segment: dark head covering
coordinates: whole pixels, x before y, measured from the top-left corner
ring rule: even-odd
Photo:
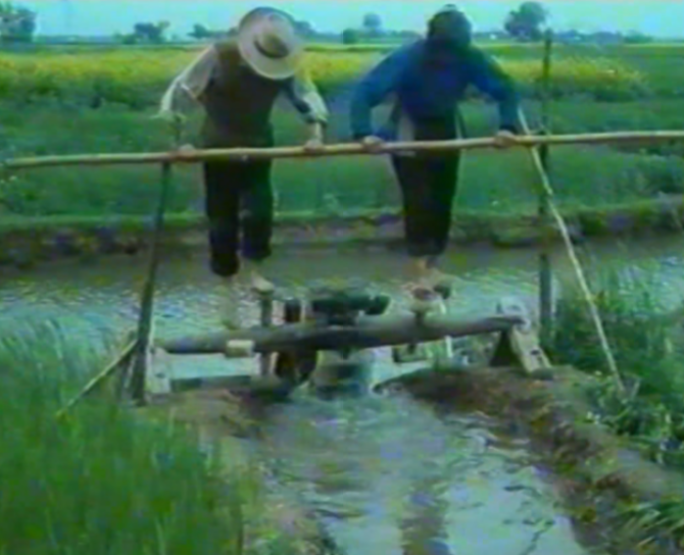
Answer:
[[[460,51],[465,50],[471,45],[472,31],[471,24],[465,14],[458,9],[453,4],[449,4],[438,11],[428,22],[427,41],[429,46],[441,50]]]

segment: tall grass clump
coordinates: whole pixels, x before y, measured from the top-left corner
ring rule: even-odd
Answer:
[[[585,303],[575,287],[564,287],[562,298],[558,301],[554,335],[549,348],[552,357],[557,361],[600,376],[602,385],[594,394],[597,411],[595,416],[619,433],[634,437],[654,460],[684,467],[684,353],[675,346],[681,338],[673,319],[668,317],[656,294],[655,284],[637,275],[605,269],[592,274],[590,281],[592,290],[620,371],[630,393],[626,398],[618,395],[606,370],[603,355]]]
[[[168,422],[147,421],[101,396],[76,407],[64,420],[56,421],[55,412],[77,391],[87,377],[102,367],[102,358],[81,345],[66,340],[57,326],[43,325],[0,338],[0,553],[34,555],[229,554],[243,553],[240,542],[243,535],[242,508],[250,503],[256,490],[244,475],[219,482],[215,469],[204,459],[190,433]]]

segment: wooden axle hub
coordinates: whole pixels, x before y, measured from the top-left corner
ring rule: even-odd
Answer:
[[[428,314],[419,320],[411,313],[376,316],[360,316],[354,326],[326,326],[310,322],[287,324],[277,327],[256,327],[244,330],[228,331],[179,338],[161,342],[157,345],[169,354],[182,355],[207,354],[228,354],[237,357],[238,351],[247,356],[258,353],[355,350],[436,341],[448,337],[454,338],[509,331],[515,326],[524,324],[524,318],[517,315],[499,315],[476,319],[464,319],[444,314]],[[241,349],[234,348],[241,344]]]

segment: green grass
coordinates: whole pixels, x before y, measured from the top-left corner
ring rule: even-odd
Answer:
[[[586,306],[576,288],[565,285],[558,307],[555,336],[548,347],[554,361],[569,364],[598,376],[598,386],[590,393],[594,403],[593,420],[606,425],[619,435],[630,438],[649,460],[680,471],[684,471],[684,352],[681,348],[681,307],[678,316],[672,318],[671,306],[664,306],[657,296],[657,283],[645,281],[641,275],[604,269],[592,273],[591,284],[618,367],[628,390],[627,397],[620,394],[607,370]],[[676,497],[625,507],[624,516],[630,518],[629,526],[667,530],[675,536],[680,546],[684,544],[684,502]]]
[[[667,311],[673,308],[664,305],[657,297],[657,283],[646,281],[640,274],[605,269],[592,272],[590,282],[617,365],[631,393],[628,399],[622,399],[616,393],[592,323],[589,318],[587,307],[576,287],[565,284],[558,306],[555,326],[556,332],[549,349],[555,361],[573,365],[578,369],[602,375],[606,378],[605,386],[596,395],[597,409],[600,419],[619,433],[636,438],[654,460],[671,464],[684,469],[684,354],[677,344],[682,338],[678,329],[678,318],[667,317]]]
[[[136,152],[168,149],[169,137],[165,125],[150,119],[151,110],[132,110],[121,105],[107,104],[96,110],[84,109],[78,93],[58,101],[45,98],[26,104],[20,100],[0,102],[0,120],[4,125],[0,148],[6,156],[19,156],[108,152]],[[571,133],[684,128],[684,112],[679,96],[683,89],[677,71],[684,45],[586,46],[556,46],[557,59],[566,58],[617,60],[644,74],[651,98],[635,102],[598,102],[580,98],[552,101],[551,129],[557,133]],[[553,149],[551,158],[552,178],[559,203],[567,210],[600,204],[604,206],[652,198],[659,192],[678,194],[684,192],[684,147],[679,143],[651,145],[626,145],[619,148],[560,147]],[[148,215],[156,199],[159,167],[113,167],[109,168],[57,168],[20,173],[0,184],[0,216],[4,218],[53,216]],[[397,186],[386,157],[355,157],[305,161],[282,160],[275,163],[274,182],[278,195],[278,212],[322,212],[395,208],[400,204]],[[459,211],[486,213],[497,211],[514,214],[534,211],[537,178],[528,156],[522,151],[498,153],[478,151],[465,154],[457,203]],[[198,167],[185,167],[176,169],[176,188],[171,204],[172,212],[197,214],[201,209],[203,192]],[[496,107],[475,101],[464,106],[469,136],[491,135],[496,125]],[[275,123],[278,144],[297,144],[305,139],[302,126],[289,110],[276,110]],[[490,53],[514,62],[541,60],[541,45],[484,44]],[[332,114],[329,142],[348,142],[348,98],[329,97]],[[311,45],[311,50],[339,54],[359,52],[379,53],[393,47],[361,44],[349,48],[335,45]],[[144,47],[148,59],[189,47]],[[539,105],[531,101],[524,103],[533,128],[539,121]],[[100,50],[75,46],[75,57]],[[66,51],[41,49],[41,57]]]
[[[104,361],[81,342],[66,341],[59,327],[45,325],[27,328],[0,339],[0,530],[0,553],[35,555],[87,555],[176,554],[237,555],[244,552],[235,544],[252,504],[259,489],[250,474],[236,472],[219,482],[215,465],[205,461],[197,448],[196,438],[168,421],[155,423],[118,408],[105,397],[82,403],[63,421],[57,422],[53,415],[80,388],[87,377],[100,370]]]
[[[6,218],[16,215],[24,216],[149,214],[156,199],[160,168],[152,167],[56,168],[19,173],[0,185],[0,212]],[[122,107],[110,106],[97,110],[71,109],[40,103],[27,112],[7,104],[0,106],[7,148],[15,156],[109,152],[135,152],[166,149],[169,141],[166,126],[151,119],[152,112],[133,112]],[[568,147],[555,148],[552,153],[552,175],[560,202],[569,207],[588,205],[621,203],[651,197],[656,191],[681,192],[684,166],[678,158],[645,157],[636,153],[620,152],[606,148]],[[278,161],[275,165],[274,178],[280,212],[324,210],[336,205],[346,209],[389,208],[398,206],[398,191],[387,158],[350,157],[307,161]],[[535,202],[536,175],[526,153],[522,151],[502,152],[479,151],[465,154],[457,207],[466,211],[502,210],[513,213],[532,210]],[[674,102],[645,104],[632,103],[601,108],[591,104],[565,102],[554,105],[554,127],[563,132],[577,132],[640,127],[678,128],[683,116]],[[177,170],[177,185],[171,204],[171,212],[196,212],[200,210],[203,192],[198,168],[183,167]],[[490,135],[496,124],[495,106],[469,102],[465,110],[469,136]],[[274,117],[279,144],[296,144],[304,140],[304,128],[290,111],[278,111]],[[333,110],[329,142],[348,141],[346,110]],[[529,105],[533,126],[538,107]]]

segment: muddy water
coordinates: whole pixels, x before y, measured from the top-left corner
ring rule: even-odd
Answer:
[[[340,401],[329,403],[308,399],[282,408],[272,421],[264,448],[281,481],[297,489],[308,504],[314,508],[337,543],[349,555],[360,555],[369,553],[427,555],[465,554],[472,555],[508,555],[537,554],[579,555],[587,553],[577,542],[554,489],[536,469],[523,441],[508,440],[482,415],[463,415],[441,418],[407,398],[393,396],[356,402]]]
[[[575,539],[553,486],[537,470],[523,441],[510,439],[482,415],[438,416],[429,409],[401,397],[382,397],[356,401],[325,402],[304,398],[280,409],[269,422],[265,442],[258,447],[272,462],[282,483],[292,485],[314,507],[346,553],[521,555],[544,554],[571,555],[587,553]],[[117,258],[90,265],[68,263],[50,266],[34,274],[5,276],[0,283],[0,326],[16,325],[17,321],[56,319],[65,329],[91,342],[102,341],[103,332],[119,331],[133,325],[144,268],[144,259]],[[445,267],[458,277],[451,309],[470,314],[490,314],[501,295],[516,295],[535,307],[536,283],[535,253],[522,251],[508,252],[476,250],[453,253]],[[381,252],[348,253],[317,251],[281,251],[270,266],[281,287],[296,295],[313,279],[361,280],[371,289],[396,295],[398,305],[403,303],[402,261],[398,255]],[[164,336],[214,329],[220,286],[206,272],[203,255],[171,258],[164,263],[158,298],[157,334]],[[591,258],[597,263],[628,268],[635,276],[652,282],[667,305],[681,300],[684,289],[684,262],[680,241],[658,241],[624,248],[614,244],[592,247]],[[202,365],[208,374],[226,363],[219,357],[176,359],[169,363],[181,371]],[[245,291],[240,302],[246,319],[255,323],[259,314]],[[398,371],[381,355],[376,375],[381,379]],[[566,261],[559,254],[554,263],[560,275],[568,272]]]

